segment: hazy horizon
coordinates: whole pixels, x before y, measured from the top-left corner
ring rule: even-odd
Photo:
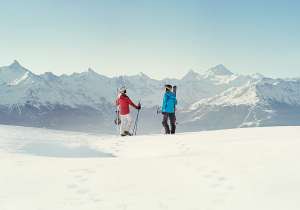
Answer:
[[[5,67],[13,65],[16,63],[22,67],[37,75],[41,75],[47,73],[51,73],[57,76],[67,75],[69,76],[73,74],[80,73],[89,72],[87,71],[91,70],[95,72],[100,75],[105,76],[110,78],[124,76],[134,76],[138,75],[143,74],[151,78],[152,79],[158,80],[171,79],[176,79],[180,80],[181,79],[190,72],[195,72],[199,74],[204,74],[211,69],[216,67],[219,66],[223,66],[228,70],[234,74],[239,74],[239,73],[236,72],[229,69],[223,64],[219,64],[212,66],[207,69],[201,70],[199,71],[194,69],[190,69],[185,72],[182,76],[178,77],[170,77],[156,78],[151,76],[144,72],[138,72],[131,74],[125,74],[107,75],[105,74],[97,71],[97,70],[90,67],[86,68],[81,71],[66,73],[58,73],[51,71],[37,72],[29,68],[18,60],[15,59],[15,60],[11,62],[8,64],[1,66],[0,67]],[[241,74],[239,75],[250,75],[261,74],[257,72],[249,74]],[[262,76],[269,77],[268,75],[264,75]],[[271,77],[274,78],[276,77]]]

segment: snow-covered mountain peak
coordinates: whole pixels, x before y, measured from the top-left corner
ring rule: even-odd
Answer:
[[[3,68],[9,71],[19,72],[26,73],[24,72],[28,72],[32,73],[30,71],[23,66],[16,60],[14,60],[14,62],[5,68],[5,67]]]
[[[23,77],[22,82],[24,78],[33,77],[31,76],[35,75],[21,65],[18,61],[15,60],[12,64],[8,66],[0,67],[0,83],[9,84],[16,84],[15,81],[19,81]]]
[[[87,71],[89,73],[93,74],[97,74],[90,66]]]
[[[182,80],[194,80],[199,78],[199,73],[198,73],[191,69],[191,70],[188,71],[182,78]]]
[[[149,76],[142,72],[138,72],[140,73],[134,75],[128,76],[124,75],[116,77],[118,81],[122,83],[122,84],[127,82],[131,82],[135,83],[136,82],[140,83],[142,81],[146,82],[145,81],[151,80],[153,79],[149,77]]]
[[[265,76],[259,73],[254,73],[256,74],[252,74],[251,77],[254,79],[260,80],[266,78]]]
[[[259,105],[263,105],[284,104],[294,106],[299,106],[300,104],[299,90],[300,84],[300,80],[290,81],[283,80],[279,79],[263,78],[262,79],[249,81],[241,86],[233,87],[229,88],[221,93],[209,98],[205,98],[197,102],[190,106],[190,110],[194,110],[203,105],[218,106],[231,106],[246,105],[250,106]]]
[[[39,75],[35,74],[23,67],[16,61],[11,65],[0,67],[0,90],[2,113],[8,112],[19,117],[20,112],[24,113],[24,117],[28,118],[26,114],[27,110],[33,116],[32,122],[38,124],[45,120],[44,126],[48,126],[53,120],[47,121],[50,115],[55,119],[61,119],[68,118],[75,108],[79,113],[80,121],[82,116],[87,117],[87,122],[99,122],[98,118],[103,123],[111,122],[110,118],[112,111],[117,89],[123,86],[127,87],[129,95],[135,102],[141,98],[148,116],[152,116],[153,108],[162,103],[163,85],[168,83],[179,87],[178,98],[178,114],[184,123],[195,119],[205,123],[197,125],[197,129],[203,126],[209,129],[239,126],[262,125],[260,120],[271,119],[269,113],[279,113],[282,109],[286,113],[284,109],[292,107],[297,111],[300,106],[300,79],[271,79],[260,74],[250,75],[233,74],[223,64],[210,69],[206,73],[199,73],[191,70],[181,79],[166,79],[160,80],[152,79],[142,72],[137,75],[109,77],[96,73],[91,67],[84,72],[58,76],[50,72]],[[227,122],[220,120],[218,126],[216,120],[217,113],[220,118],[228,118]],[[63,126],[64,120],[56,120],[63,122],[53,125],[57,128]],[[97,120],[90,119],[93,114],[98,112]],[[292,120],[296,118],[293,111],[289,111]],[[45,115],[41,116],[39,110],[45,111]],[[277,123],[277,118],[271,118]],[[186,128],[191,129],[189,124]],[[8,123],[4,119],[2,122]],[[71,125],[74,120],[70,120]],[[247,116],[247,120],[243,119]]]
[[[85,72],[83,72],[78,74],[80,78],[81,76],[82,78],[82,76],[87,78],[91,78],[90,79],[99,81],[100,79],[103,83],[104,81],[106,82],[112,78],[110,78],[104,75],[100,74],[93,69],[91,68],[87,68],[89,69]]]
[[[22,72],[30,71],[24,67],[16,60],[13,60],[15,61],[8,66],[2,67],[1,66],[0,70],[2,70],[12,71],[19,72],[17,71]]]
[[[245,85],[240,87],[234,87],[230,88],[219,94],[213,97],[203,99],[193,104],[190,108],[191,110],[195,110],[196,109],[202,105],[206,105],[227,106],[248,105],[253,105],[258,103],[263,102],[257,90],[257,84],[255,83],[249,83]]]
[[[209,69],[206,73],[207,76],[230,76],[234,74],[229,70],[222,64],[220,64],[216,66]]]
[[[264,99],[270,103],[288,104],[294,106],[299,106],[300,104],[300,93],[299,95],[300,81],[298,80],[290,81],[279,79],[275,79],[265,78],[263,79],[257,83],[257,89],[259,93]]]
[[[45,72],[44,74],[40,75],[41,77],[49,81],[53,81],[54,80],[59,79],[59,76],[56,75],[51,72]]]
[[[150,77],[149,76],[142,72],[141,72],[137,75],[140,76],[141,78],[150,79]]]
[[[69,79],[82,78],[86,78],[86,79],[90,78],[91,79],[95,79],[104,77],[106,77],[99,74],[94,70],[91,68],[86,69],[88,70],[78,73],[74,73],[69,76],[66,77]]]
[[[14,60],[12,64],[9,65],[9,67],[14,68],[18,68],[22,67],[20,63],[16,60]]]

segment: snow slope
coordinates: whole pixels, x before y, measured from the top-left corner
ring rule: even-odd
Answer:
[[[0,210],[89,210],[98,209],[113,210],[163,210],[167,209],[178,210],[287,210],[298,210],[300,206],[299,196],[300,192],[300,167],[296,160],[299,156],[300,138],[299,127],[252,128],[194,133],[184,133],[173,136],[155,135],[120,138],[113,136],[98,136],[90,134],[8,126],[0,126],[0,163],[1,167],[0,180]]]
[[[224,106],[237,105],[251,105],[273,103],[280,103],[295,106],[300,106],[300,80],[288,80],[265,78],[263,78],[258,80],[254,80],[238,87],[229,88],[223,92],[217,95],[210,98],[206,98],[199,101],[191,105],[190,109],[194,110],[195,109],[204,104],[207,105],[220,105]]]

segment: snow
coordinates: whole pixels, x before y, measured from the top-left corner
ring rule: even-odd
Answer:
[[[1,74],[0,80],[0,84],[9,84],[13,81],[16,80],[21,77],[28,72],[28,70],[24,68],[16,61],[14,61],[11,65],[3,67],[0,68],[0,76]]]
[[[247,84],[243,86],[230,88],[229,89],[214,97],[210,98],[203,99],[198,102],[194,103],[189,109],[194,110],[198,108],[199,106],[204,105],[220,105],[224,106],[241,105],[241,104],[246,105],[254,105],[260,102],[262,102],[259,97],[257,93],[257,90],[256,83],[252,84]]]
[[[215,75],[223,76],[227,76],[225,75],[230,76],[234,74],[229,70],[222,64],[220,64],[216,66],[209,69],[206,73],[207,76],[217,76]]]
[[[235,74],[230,71],[222,64],[216,66],[203,73],[198,73],[195,71],[191,70],[180,80],[174,79],[154,80],[143,73],[133,76],[123,76],[110,78],[99,74],[90,68],[85,72],[68,75],[57,76],[49,72],[41,75],[37,75],[24,68],[19,62],[15,61],[11,65],[0,68],[0,95],[2,99],[0,105],[8,106],[23,105],[29,101],[38,106],[40,105],[49,106],[62,105],[74,108],[82,106],[90,107],[97,110],[102,109],[105,104],[110,104],[114,102],[116,95],[116,89],[125,85],[128,89],[130,97],[137,100],[141,98],[144,105],[150,108],[161,104],[161,96],[164,84],[169,83],[179,86],[179,92],[178,96],[179,102],[178,106],[185,109],[196,103],[200,104],[204,101],[213,105],[220,105],[232,103],[233,105],[248,104],[255,104],[261,99],[296,105],[300,105],[300,80],[295,79],[291,80],[271,79],[259,74],[246,76]],[[261,96],[258,101],[258,95]]]
[[[165,83],[170,82],[179,86],[180,91],[179,98],[180,102],[179,106],[188,107],[201,100],[209,101],[213,101],[212,104],[219,104],[226,103],[234,98],[233,104],[242,104],[245,98],[251,97],[251,104],[258,102],[255,97],[258,93],[265,99],[293,105],[300,104],[299,80],[286,80],[265,78],[263,75],[257,74],[249,76],[234,74],[221,64],[216,66],[201,74],[191,70],[180,80],[155,80],[142,73],[135,76],[126,76],[111,78],[99,74],[90,68],[85,72],[69,75],[57,76],[49,72],[42,75],[36,75],[20,65],[19,61],[15,61],[11,65],[0,68],[0,82],[1,88],[0,95],[3,100],[1,100],[1,105],[12,105],[16,104],[23,105],[28,101],[32,101],[36,104],[45,105],[51,104],[52,105],[60,104],[72,107],[83,106],[88,106],[97,109],[101,108],[99,105],[103,104],[104,99],[109,103],[113,102],[115,97],[115,90],[121,86],[125,85],[129,90],[130,96],[134,98],[142,98],[145,105],[150,107],[155,106],[161,103],[161,96],[162,88]],[[244,90],[251,89],[252,93]],[[217,98],[218,102],[210,99]],[[250,100],[245,100],[248,105]],[[252,88],[254,85],[260,88]],[[244,92],[244,95],[238,92]]]
[[[79,116],[87,117],[88,113],[101,116],[101,123],[106,124],[110,123],[118,88],[126,86],[130,97],[135,103],[141,101],[145,118],[150,119],[146,128],[147,132],[158,132],[150,124],[156,124],[157,118],[153,118],[157,107],[161,105],[164,91],[164,85],[168,83],[178,86],[178,119],[187,125],[182,131],[191,131],[195,130],[229,128],[244,126],[299,125],[299,118],[294,114],[300,105],[300,79],[271,79],[259,74],[246,76],[232,73],[223,65],[218,65],[201,74],[191,69],[182,79],[173,79],[155,80],[142,73],[132,76],[108,77],[99,74],[89,67],[85,72],[59,76],[55,75],[50,72],[40,75],[34,74],[15,61],[12,65],[0,67],[0,106],[3,113],[9,112],[11,116],[18,116],[7,119],[5,114],[1,117],[3,123],[30,125],[44,123],[40,126],[49,126],[50,124],[41,118],[48,116],[56,121],[50,125],[60,129],[60,122],[65,122],[60,118],[72,111],[77,111]],[[21,121],[19,117],[23,118],[30,110],[36,117],[31,117],[30,122]],[[72,123],[68,122],[62,125],[69,129],[76,129]],[[215,123],[216,115],[229,121]],[[98,122],[86,120],[85,125],[99,123],[100,117]],[[187,124],[194,122],[195,128]],[[247,116],[247,121],[242,121]],[[60,117],[56,114],[60,112]],[[270,112],[263,111],[270,110]]]
[[[291,105],[300,105],[300,80],[297,80],[293,81],[277,79],[278,80],[268,79],[264,79],[259,85],[259,90],[261,95],[266,99],[272,101],[274,101]]]
[[[254,128],[178,134],[173,136],[155,135],[120,138],[115,136],[99,136],[90,134],[8,126],[0,126],[0,163],[1,167],[0,180],[0,210],[7,210],[92,210],[96,209],[115,210],[157,210],[163,209],[194,210],[198,209],[213,210],[264,210],[268,209],[277,210],[298,210],[300,206],[299,196],[300,192],[300,167],[297,161],[299,156],[300,138],[299,127]]]
[[[96,109],[100,109],[104,102],[111,103],[115,100],[116,89],[125,86],[128,88],[129,95],[134,99],[142,98],[144,106],[151,107],[161,104],[161,94],[163,91],[163,86],[167,83],[178,85],[180,89],[179,100],[182,102],[177,106],[186,107],[201,99],[214,96],[222,92],[231,87],[235,87],[245,83],[251,78],[235,75],[228,70],[225,66],[219,65],[211,69],[204,74],[200,74],[192,70],[184,77],[180,80],[174,79],[154,80],[143,73],[133,76],[123,76],[110,78],[99,74],[90,68],[85,72],[68,75],[57,76],[49,72],[41,75],[37,75],[24,68],[19,62],[15,61],[10,66],[0,67],[0,95],[2,99],[0,105],[9,106],[13,106],[17,104],[21,107],[29,101],[38,106],[58,105],[62,105],[74,108],[82,106],[87,106]],[[207,74],[210,77],[206,78]]]
[[[190,81],[199,80],[201,79],[201,75],[193,70],[189,70],[182,78],[182,80],[187,81],[187,82]]]
[[[295,80],[293,81],[282,80],[278,79],[278,80],[267,78],[262,78],[257,80],[249,81],[245,84],[237,87],[232,87],[219,94],[209,98],[205,98],[191,105],[189,109],[193,110],[197,109],[200,105],[215,105],[228,106],[265,104],[274,102],[279,103],[296,106],[300,106],[300,81]]]
[[[25,72],[25,74],[19,78],[18,78],[8,84],[12,86],[20,84],[23,80],[24,82],[28,77],[29,72]]]

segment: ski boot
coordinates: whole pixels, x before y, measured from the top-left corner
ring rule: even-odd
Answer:
[[[130,132],[126,131],[124,131],[124,134],[128,136],[132,136],[132,134]]]

